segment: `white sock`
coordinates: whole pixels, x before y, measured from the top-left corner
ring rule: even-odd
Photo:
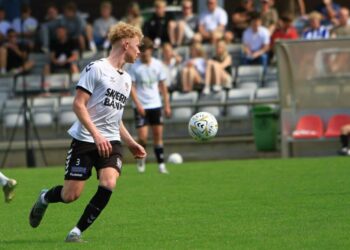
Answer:
[[[48,203],[44,197],[46,194],[46,192],[42,194],[41,197],[41,202],[46,205],[48,204]]]
[[[166,168],[165,163],[160,163],[159,165],[159,169],[165,169]]]
[[[137,162],[138,166],[145,166],[145,160],[147,159],[143,158],[142,159],[138,159]]]
[[[5,186],[7,183],[9,179],[9,178],[4,175],[0,172],[0,184],[1,186]]]
[[[75,227],[70,231],[70,233],[74,233],[80,235],[81,235],[81,230],[79,228]]]

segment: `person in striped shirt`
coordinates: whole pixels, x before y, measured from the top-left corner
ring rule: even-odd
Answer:
[[[319,39],[326,39],[330,37],[330,33],[328,28],[325,26],[321,25],[322,16],[319,12],[315,11],[314,11],[309,14],[309,28],[308,28],[303,32],[302,37],[304,39],[310,40]]]

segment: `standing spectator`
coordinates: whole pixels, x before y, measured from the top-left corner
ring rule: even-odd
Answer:
[[[192,0],[183,0],[182,3],[182,16],[177,20],[176,21],[175,25],[171,25],[169,28],[169,35],[171,44],[178,46],[184,44],[190,44],[193,39],[198,40],[196,33],[198,32],[198,17],[193,12],[193,4]]]
[[[204,50],[201,43],[197,42],[191,45],[190,50],[190,59],[186,61],[181,72],[181,77],[182,91],[185,92],[189,92],[193,90],[194,86],[198,86],[202,84],[204,81],[206,69],[206,60]]]
[[[306,9],[304,0],[284,0],[281,4],[280,13],[288,13],[293,19],[293,20],[301,16],[305,16],[306,14]]]
[[[154,152],[157,160],[159,172],[163,174],[168,174],[164,159],[163,132],[162,99],[164,103],[164,110],[165,116],[170,117],[171,113],[168,91],[165,83],[166,77],[165,73],[162,67],[162,63],[157,59],[152,57],[153,45],[152,39],[144,38],[140,59],[130,68],[130,75],[133,83],[131,89],[131,94],[135,108],[135,117],[139,144],[145,148],[147,143],[148,133],[149,129],[152,129],[153,138]],[[146,167],[145,162],[146,158],[144,158],[137,161],[137,168],[140,173],[144,172]]]
[[[0,37],[2,36],[3,38],[6,37],[8,31],[11,27],[11,23],[6,20],[6,13],[4,9],[0,7]]]
[[[325,26],[321,25],[322,15],[318,12],[314,11],[309,14],[309,26],[304,32],[302,36],[303,38],[308,40],[317,39],[326,39],[330,36],[328,28]]]
[[[77,62],[79,54],[78,55],[79,48],[75,41],[68,37],[66,28],[63,26],[61,26],[56,29],[56,34],[57,40],[53,42],[50,46],[50,64],[45,65],[44,70],[44,74],[47,75],[53,72],[67,71],[73,74],[75,73],[79,73],[79,68],[78,70]]]
[[[144,21],[144,20],[140,12],[140,8],[138,3],[136,2],[132,2],[128,7],[127,11],[127,15],[121,20],[127,23],[137,27],[141,29],[143,27]]]
[[[220,91],[223,85],[226,87],[231,87],[232,81],[232,59],[231,55],[227,52],[227,43],[223,40],[219,40],[216,44],[216,53],[213,58],[208,60],[207,63],[205,77],[205,86],[203,90],[203,94],[210,94],[210,85],[213,84],[213,89],[215,92]]]
[[[243,33],[249,26],[251,12],[252,14],[255,10],[254,8],[254,4],[253,0],[241,0],[240,2],[240,6],[235,9],[231,17],[232,21],[232,28],[234,33],[235,39],[240,41],[242,38]]]
[[[339,10],[340,12],[341,6],[338,4],[333,2],[333,0],[322,0],[322,4],[317,7],[316,10],[317,11],[322,14],[323,17],[322,24],[327,26],[328,25],[337,25],[337,19],[339,15]]]
[[[177,89],[178,87],[178,77],[180,68],[180,64],[182,60],[181,56],[175,53],[171,44],[169,43],[164,43],[162,47],[162,61],[167,78],[166,79],[166,83],[169,91],[171,92]]]
[[[7,38],[8,42],[4,44],[4,46],[0,49],[2,57],[6,58],[6,60],[0,67],[2,73],[9,72],[15,74],[25,73],[29,71],[34,66],[34,62],[28,59],[28,55],[29,49],[27,45],[19,42],[17,36],[16,30],[10,29],[7,34]]]
[[[163,0],[156,0],[154,4],[155,8],[155,13],[151,18],[151,19],[146,22],[143,28],[144,35],[152,39],[156,48],[158,48],[161,44],[165,42],[169,42],[169,35],[168,31],[170,25],[174,25],[174,17],[171,15],[166,13],[166,2]]]
[[[261,64],[264,66],[264,70],[266,70],[268,65],[268,51],[270,47],[270,34],[268,29],[262,26],[262,21],[261,17],[259,13],[253,13],[251,16],[251,26],[244,31],[243,36],[243,64]]]
[[[274,30],[275,31],[278,20],[278,15],[277,11],[272,5],[272,1],[270,0],[261,0],[262,6],[261,14],[262,16],[262,25],[267,28],[270,32],[270,34],[273,34]]]
[[[117,23],[117,21],[112,15],[112,5],[109,1],[105,1],[101,3],[100,8],[100,13],[101,17],[95,20],[93,24],[93,31],[95,44],[100,48],[102,47],[106,50],[109,46],[109,42],[107,38],[108,32],[111,26]]]
[[[21,8],[21,16],[17,18],[14,19],[12,23],[12,27],[20,36],[21,43],[22,42],[24,42],[28,44],[31,49],[34,48],[35,38],[36,33],[38,26],[38,22],[35,18],[31,16],[31,8],[27,5],[23,5]]]
[[[211,43],[215,43],[218,40],[224,37],[225,31],[228,21],[228,16],[225,10],[217,5],[217,0],[207,0],[207,10],[200,14],[199,21],[199,32],[202,36],[203,40]]]
[[[350,33],[349,14],[349,9],[345,7],[343,7],[340,9],[339,16],[339,25],[332,29],[331,32],[331,37],[334,38],[346,37],[350,37]]]
[[[93,40],[92,28],[91,25],[88,25],[81,15],[78,14],[77,7],[74,2],[69,2],[63,6],[63,16],[60,21],[60,25],[66,27],[68,32],[68,36],[74,39],[78,42],[79,46],[81,52],[85,51],[87,47],[86,44],[85,39],[88,41],[90,50],[96,51],[96,46]]]
[[[62,17],[59,13],[59,11],[56,5],[52,4],[50,4],[47,8],[45,20],[45,22],[41,24],[40,31],[40,36],[41,48],[44,53],[49,52],[49,48],[50,44],[56,40],[56,30],[57,28],[60,24],[60,20]]]

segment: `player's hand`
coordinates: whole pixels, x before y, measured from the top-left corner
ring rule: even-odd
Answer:
[[[144,147],[139,144],[135,142],[136,143],[134,143],[130,145],[128,145],[128,147],[130,151],[134,156],[134,158],[139,159],[145,158],[147,155],[146,151],[145,151]]]
[[[170,106],[165,106],[164,111],[166,117],[169,118],[171,117],[171,110]]]
[[[98,152],[101,157],[108,158],[112,152],[112,146],[108,140],[102,136],[97,136],[99,137],[94,138],[94,140],[98,150]]]
[[[138,114],[140,114],[143,118],[146,114],[144,108],[142,106],[138,106],[137,109]]]

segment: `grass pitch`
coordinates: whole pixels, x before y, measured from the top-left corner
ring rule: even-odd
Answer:
[[[124,166],[123,175],[119,180],[117,188],[108,205],[99,218],[84,234],[85,244],[71,244],[62,242],[69,230],[74,226],[88,201],[95,192],[97,183],[95,176],[90,179],[82,196],[77,202],[68,205],[62,204],[50,205],[41,225],[33,230],[28,223],[29,210],[36,199],[40,189],[62,183],[64,168],[10,169],[2,170],[5,174],[17,179],[19,183],[15,198],[11,204],[0,203],[0,249],[182,249],[350,249],[350,158],[318,158],[316,159],[222,161],[190,163],[169,166],[170,176],[158,175],[155,165],[149,165],[145,174],[137,174],[134,166]]]

